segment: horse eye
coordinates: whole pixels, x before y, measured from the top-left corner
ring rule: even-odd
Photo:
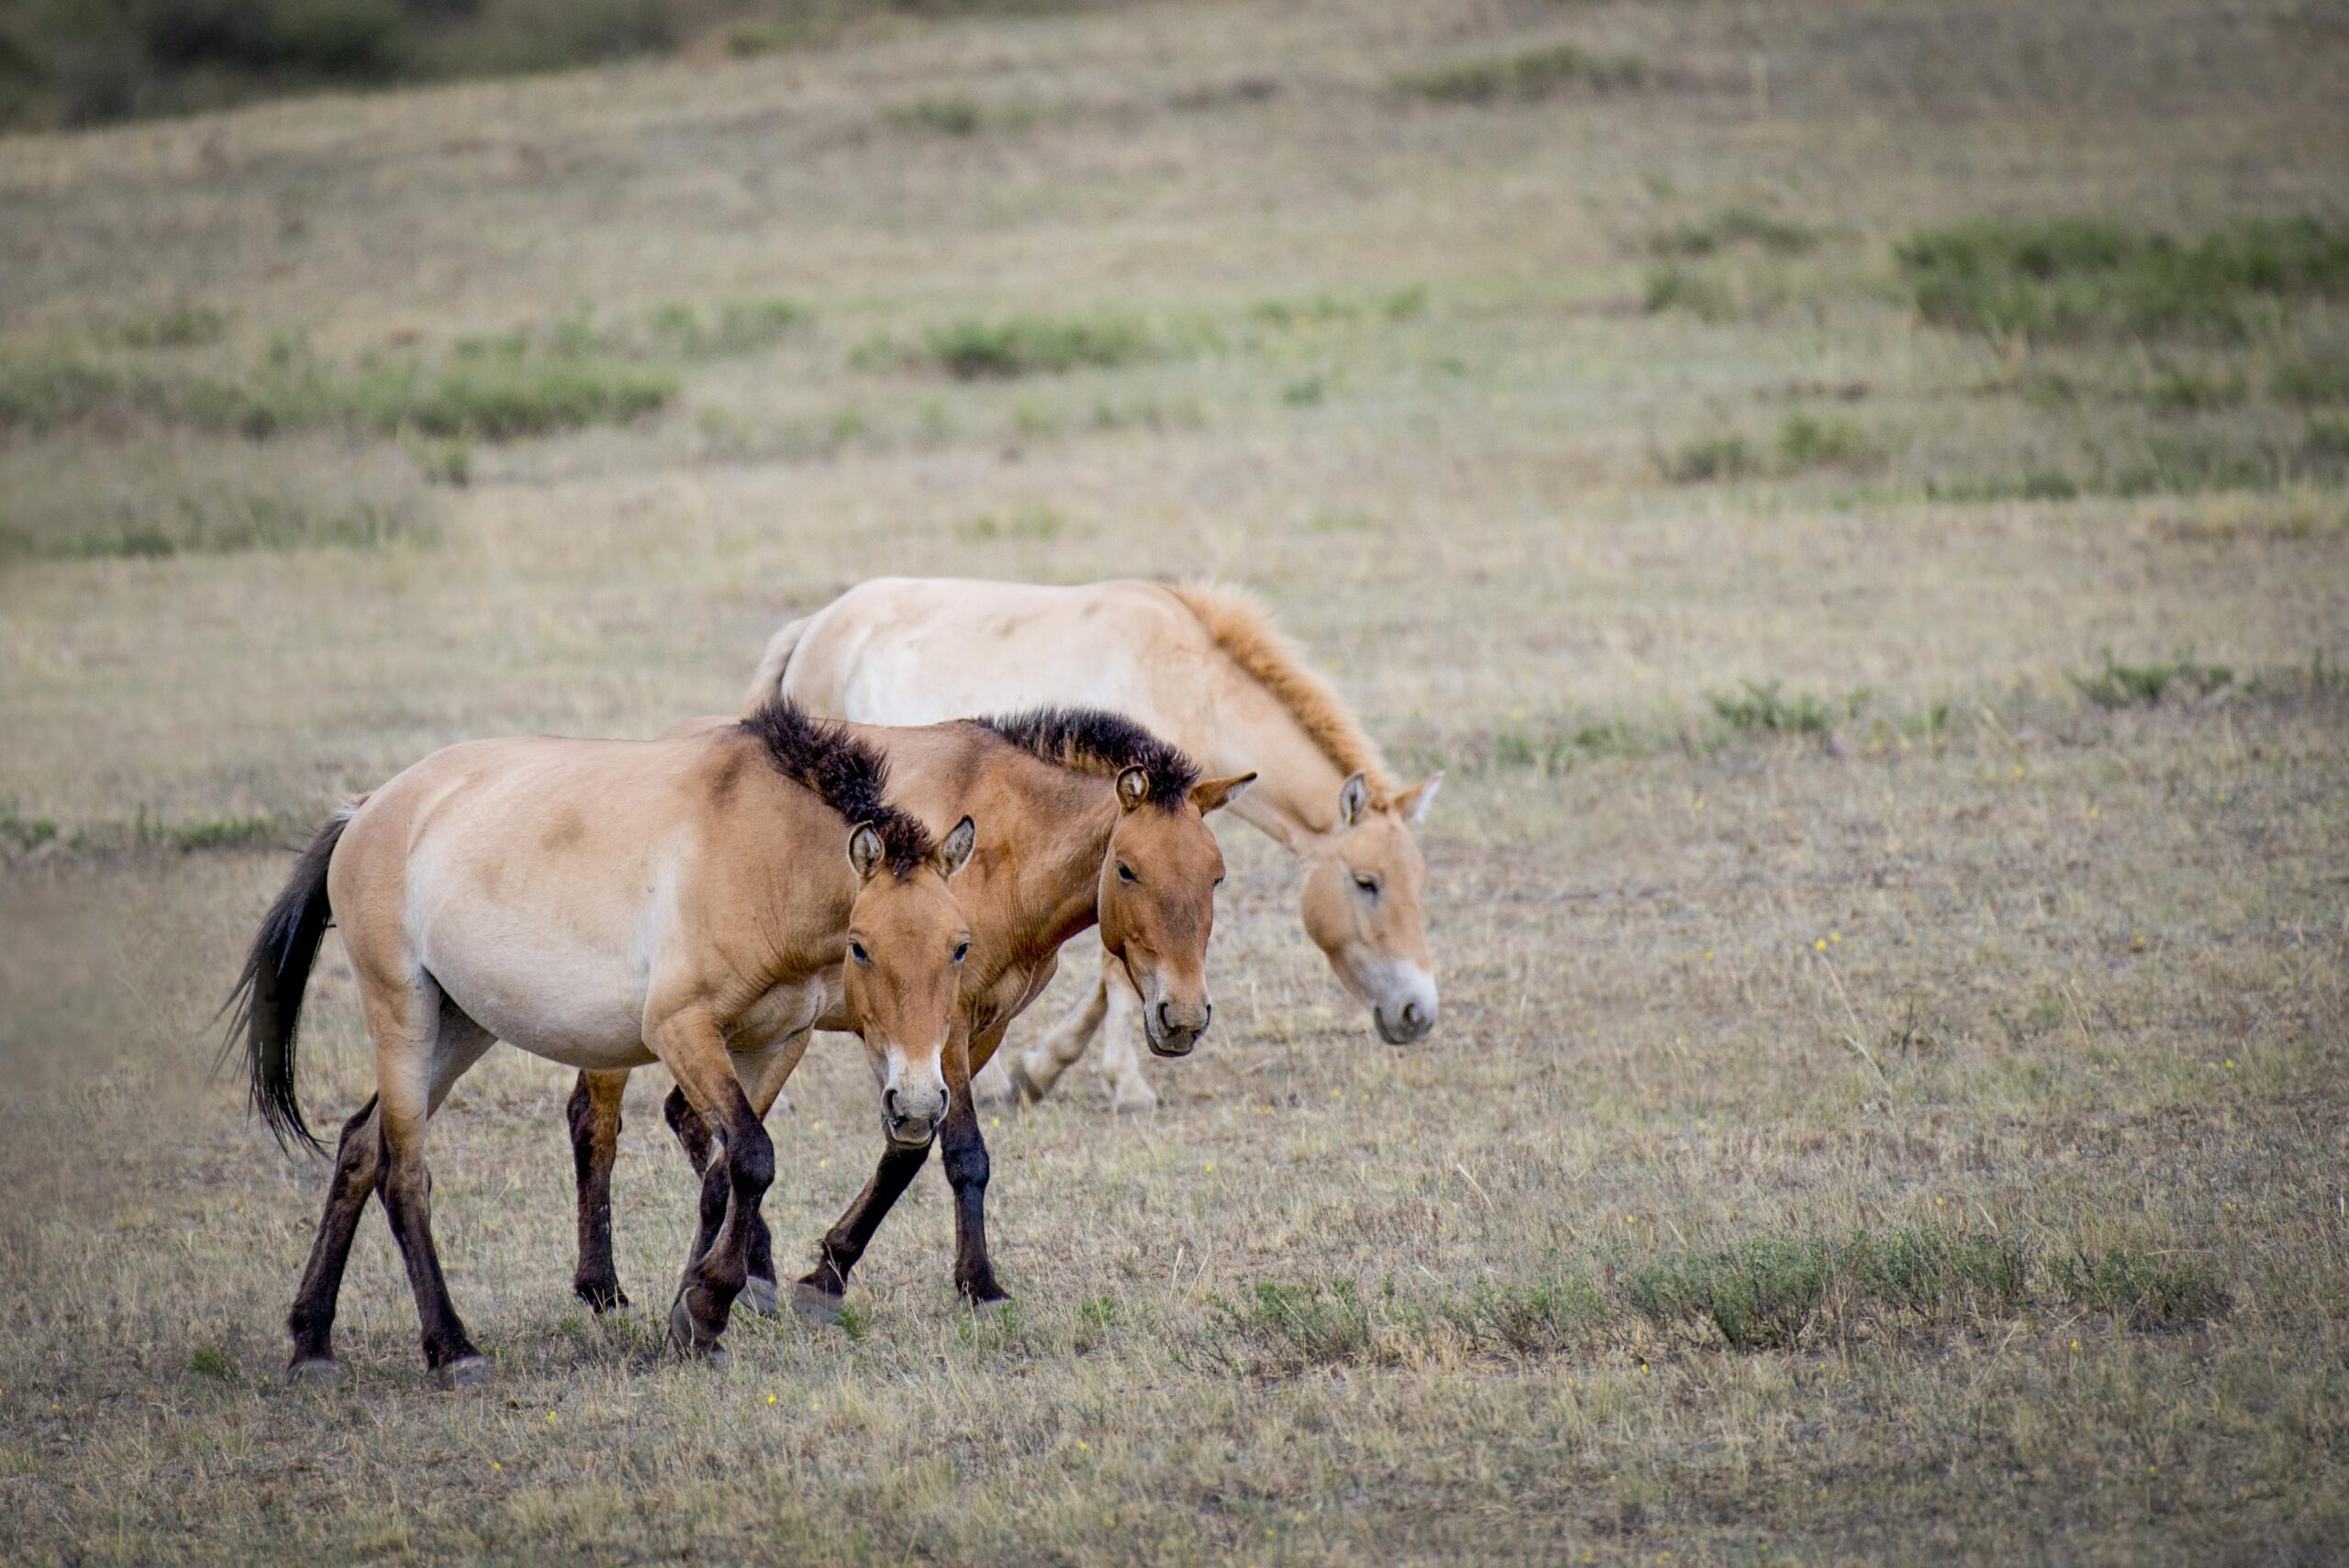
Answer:
[[[1364,873],[1356,873],[1353,879],[1356,886],[1367,894],[1375,896],[1378,894],[1380,887],[1379,880],[1374,875]]]
[[[1126,863],[1119,862],[1117,865],[1117,871],[1120,881],[1129,884],[1135,884],[1138,880],[1135,874]]]
[[[849,945],[851,955],[858,964],[869,966],[872,961],[869,953],[863,945],[859,941],[852,940]]]
[[[958,943],[952,953],[952,962],[957,964],[963,962],[967,956],[971,944],[967,939]]]

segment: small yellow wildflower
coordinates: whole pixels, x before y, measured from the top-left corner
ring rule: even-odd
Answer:
[[[1076,1447],[1079,1451],[1089,1451],[1089,1445],[1085,1440],[1079,1440],[1076,1444]]]
[[[1815,940],[1812,945],[1815,951],[1822,952],[1826,951],[1828,944],[1827,940],[1822,938]]]
[[[1831,930],[1828,938],[1829,943],[1839,944],[1841,940],[1840,930]]]
[[[777,1396],[771,1393],[766,1396],[766,1403],[771,1407],[777,1405]]]
[[[2224,1060],[2224,1066],[2227,1070],[2231,1071],[2234,1069],[2236,1065],[2234,1059],[2229,1057]]]
[[[493,1461],[492,1468],[494,1472],[502,1472],[503,1467],[501,1462]]]

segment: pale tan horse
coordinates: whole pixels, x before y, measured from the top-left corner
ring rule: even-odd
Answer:
[[[1409,830],[1433,799],[1441,775],[1402,788],[1343,702],[1253,602],[1228,589],[1128,581],[1064,587],[959,580],[884,578],[868,581],[774,635],[749,690],[752,705],[782,693],[811,711],[863,723],[906,725],[1035,705],[1086,706],[1126,715],[1217,773],[1257,772],[1261,781],[1233,810],[1301,861],[1303,924],[1345,989],[1369,1008],[1379,1036],[1397,1045],[1423,1038],[1434,1025],[1439,999],[1421,914],[1426,865]],[[1119,1110],[1145,1110],[1156,1105],[1132,1046],[1132,994],[1109,969],[1090,995],[1036,1046],[1006,1053],[1008,1081],[982,1076],[981,1097],[1042,1096],[1107,1021],[1103,1069]]]
[[[1204,972],[1223,858],[1204,817],[1242,795],[1248,777],[1200,780],[1196,765],[1172,747],[1120,717],[1081,710],[1039,710],[1008,717],[908,728],[850,728],[852,735],[887,758],[895,803],[928,822],[976,818],[986,824],[954,889],[972,940],[944,1060],[951,1106],[937,1137],[957,1213],[956,1286],[977,1304],[1002,1297],[985,1244],[983,1211],[990,1164],[968,1087],[970,1072],[986,1065],[1009,1024],[1049,984],[1064,945],[1097,922],[1103,953],[1144,1000],[1144,1035],[1158,1056],[1187,1055],[1212,1017]],[[613,1268],[609,1227],[609,1184],[627,1073],[584,1073],[570,1106],[580,1205],[577,1292],[599,1310],[625,1302]],[[798,1282],[792,1302],[804,1315],[830,1318],[876,1228],[927,1158],[928,1146],[886,1149],[870,1184],[821,1242],[816,1268]],[[776,1099],[806,1045],[805,1033],[769,1058],[747,1085],[753,1111],[763,1114]],[[771,1239],[761,1225],[751,1236],[744,1300],[768,1310],[777,1298]],[[708,1140],[678,1091],[667,1103],[669,1121],[698,1169],[709,1163]]]
[[[497,1039],[573,1068],[608,1070],[661,1061],[720,1149],[699,1192],[699,1229],[669,1316],[674,1344],[714,1355],[747,1273],[749,1244],[774,1168],[773,1146],[737,1079],[821,1017],[839,1017],[862,1034],[882,1092],[884,1131],[891,1145],[926,1148],[948,1108],[943,1053],[970,936],[948,882],[970,853],[975,828],[965,819],[941,843],[885,798],[885,762],[841,729],[776,702],[737,722],[643,742],[512,738],[455,745],[424,759],[328,822],[310,845],[255,938],[232,1004],[248,1054],[253,1102],[281,1140],[312,1138],[295,1095],[295,1047],[302,994],[328,924],[340,928],[374,1048],[377,1097],[345,1125],[318,1235],[288,1320],[294,1378],[332,1378],[331,1325],[351,1241],[371,1190],[382,1196],[419,1310],[426,1363],[446,1386],[481,1382],[485,1366],[451,1303],[430,1231],[426,1123],[456,1081]]]

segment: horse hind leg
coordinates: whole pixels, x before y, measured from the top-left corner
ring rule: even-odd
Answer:
[[[340,1371],[332,1352],[331,1336],[349,1255],[368,1201],[377,1188],[382,1169],[383,1140],[379,1098],[373,1096],[342,1127],[318,1231],[286,1322],[292,1349],[286,1374],[291,1381],[322,1385],[338,1380]],[[444,1001],[436,1026],[431,1106],[436,1109],[455,1080],[492,1042],[486,1032]]]
[[[430,1178],[425,1159],[425,1137],[430,1116],[458,1077],[487,1049],[491,1038],[466,1016],[446,1004],[438,984],[420,970],[388,983],[361,965],[362,997],[376,1053],[381,1147],[375,1183],[402,1255],[417,1305],[426,1362],[441,1386],[452,1388],[478,1384],[486,1378],[486,1366],[452,1307],[430,1225]]]
[[[1140,997],[1121,979],[1104,982],[1108,996],[1100,1071],[1115,1111],[1122,1115],[1155,1111],[1159,1100],[1146,1079],[1136,1042],[1141,1027]]]
[[[318,1385],[332,1384],[340,1375],[331,1347],[331,1332],[350,1250],[377,1178],[382,1146],[376,1099],[371,1096],[366,1105],[345,1123],[338,1143],[334,1168],[316,1239],[286,1322],[292,1348],[286,1374],[291,1381]]]
[[[567,1107],[567,1120],[573,1149],[577,1209],[577,1253],[573,1291],[598,1315],[630,1304],[617,1277],[612,1244],[610,1184],[622,1123],[622,1108],[628,1072],[581,1072]]]
[[[1041,1103],[1069,1067],[1080,1060],[1107,1015],[1108,981],[1105,974],[1078,1004],[1033,1046],[1017,1053],[1000,1051],[974,1080],[974,1094],[980,1103],[992,1104],[985,1079],[1008,1058],[1002,1071],[1008,1079],[1013,1098]]]

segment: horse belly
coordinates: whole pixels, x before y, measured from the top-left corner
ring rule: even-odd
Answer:
[[[567,1066],[596,1071],[638,1066],[653,1060],[642,1039],[647,973],[623,944],[594,941],[580,933],[476,910],[458,929],[452,922],[428,922],[418,949],[425,966],[452,1002],[492,1034],[509,1044]]]

